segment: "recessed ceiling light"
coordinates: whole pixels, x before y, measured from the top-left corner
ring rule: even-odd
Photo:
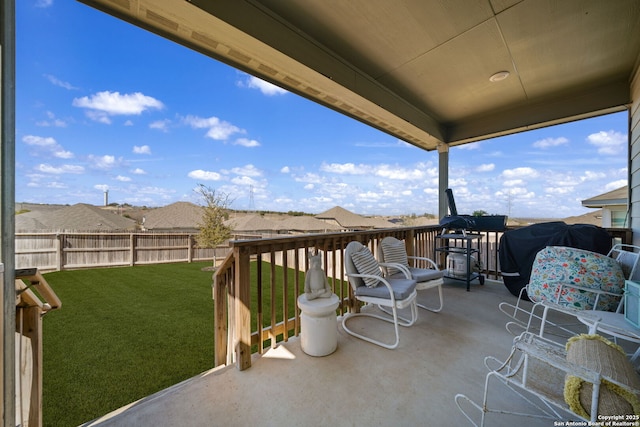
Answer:
[[[510,72],[508,71],[499,71],[492,75],[489,79],[492,82],[498,82],[506,79],[510,74]]]

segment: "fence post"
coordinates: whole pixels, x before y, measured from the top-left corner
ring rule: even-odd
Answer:
[[[131,233],[130,234],[130,260],[129,262],[130,266],[134,266],[136,257],[135,256],[135,249],[136,251],[135,244],[135,237],[133,232]]]
[[[236,262],[234,283],[235,289],[234,307],[235,315],[235,336],[234,349],[236,356],[236,361],[237,367],[240,371],[247,369],[251,366],[251,316],[250,293],[250,257],[248,249],[245,246],[240,248],[234,248]]]
[[[64,235],[62,234],[56,234],[56,243],[55,241],[56,249],[55,247],[56,253],[56,269],[57,271],[61,271],[63,266],[63,253],[62,249],[64,245],[62,243],[62,239],[64,239]]]
[[[193,260],[193,238],[191,234],[190,233],[187,237],[188,249],[188,256],[187,254],[188,261],[190,264]]]

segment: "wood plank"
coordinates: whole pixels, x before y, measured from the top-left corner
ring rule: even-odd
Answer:
[[[236,256],[235,271],[235,332],[236,336],[234,346],[237,368],[242,371],[251,367],[251,316],[250,293],[250,256],[249,251],[244,248],[238,248],[235,252]]]

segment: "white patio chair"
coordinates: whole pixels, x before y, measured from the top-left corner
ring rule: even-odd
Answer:
[[[559,326],[551,322],[545,316],[544,323],[542,316],[546,311],[543,299],[536,297],[535,292],[531,292],[530,284],[521,289],[516,305],[506,302],[499,303],[499,309],[508,316],[513,319],[506,324],[507,330],[515,336],[526,330],[530,330],[535,325],[544,328],[543,323],[554,326]],[[638,263],[640,259],[640,247],[626,244],[615,244],[606,256],[615,259],[620,266],[625,279],[637,279],[640,274]],[[592,309],[597,310],[603,298],[614,298],[620,301],[616,309],[621,311],[622,296],[623,292],[613,293],[580,286],[574,283],[560,283],[555,291],[556,300],[546,300],[551,304],[558,304],[556,311],[561,312],[564,305],[568,314],[573,315],[575,310],[559,300],[568,287],[592,295],[593,299]],[[567,324],[558,330],[571,334],[576,333],[576,329],[571,329],[571,325]],[[525,294],[533,305],[526,302]],[[542,310],[542,314],[537,314],[537,310]]]
[[[443,306],[443,296],[442,289],[444,272],[438,269],[437,264],[432,260],[426,257],[407,256],[405,242],[390,236],[382,239],[377,249],[377,253],[380,264],[386,277],[393,278],[404,278],[408,275],[417,281],[416,291],[438,288],[439,303],[439,307],[430,307],[420,304],[416,304],[421,308],[434,312],[438,312],[442,310]],[[418,262],[422,262],[425,267],[417,267]],[[413,265],[410,265],[410,260]]]
[[[549,425],[553,425],[553,421],[579,418],[593,423],[603,420],[602,416],[632,416],[640,411],[640,378],[620,348],[598,335],[582,335],[571,338],[564,347],[531,333],[524,333],[515,339],[511,352],[504,362],[492,357],[485,358],[485,364],[490,372],[486,375],[482,405],[463,394],[456,394],[455,399],[456,405],[469,421],[476,426],[492,425],[496,421],[487,419],[489,414],[548,419]],[[522,399],[522,404],[514,405],[513,398],[507,402],[500,396],[516,396]],[[494,391],[495,378],[507,388]],[[473,408],[481,415],[470,415]]]
[[[416,281],[409,276],[401,278],[385,278],[377,261],[369,249],[358,242],[354,241],[348,244],[345,250],[344,261],[346,273],[354,295],[357,300],[368,304],[375,305],[382,309],[386,307],[390,310],[390,317],[367,312],[348,313],[343,317],[342,324],[344,329],[348,334],[388,349],[396,349],[399,344],[399,326],[411,327],[416,321],[418,316],[416,301]],[[391,344],[380,341],[356,332],[348,327],[348,321],[356,317],[370,317],[393,323],[395,330],[395,341]],[[410,308],[410,319],[405,319],[398,314],[399,309]]]

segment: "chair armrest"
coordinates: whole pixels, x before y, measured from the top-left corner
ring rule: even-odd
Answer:
[[[552,310],[566,314],[571,315],[577,318],[580,317],[588,320],[592,322],[599,322],[602,318],[597,314],[598,310],[581,310],[559,304],[549,301],[542,301],[535,304]]]
[[[426,262],[434,268],[432,269],[438,270],[437,264],[431,259],[426,257],[410,256],[406,257],[411,260],[421,260]]]
[[[368,274],[352,273],[346,273],[346,277],[350,277],[369,278],[377,280],[383,283],[387,288],[389,292],[390,296],[390,300],[395,304],[395,297],[392,286],[391,285],[384,277],[375,275]]]
[[[403,272],[403,273],[407,279],[411,279],[412,277],[410,272],[405,265],[398,263],[388,263],[383,262],[379,263],[379,265],[386,268],[391,267]]]

